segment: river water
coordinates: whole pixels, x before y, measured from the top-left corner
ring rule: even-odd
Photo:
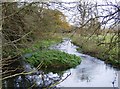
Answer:
[[[22,64],[21,64],[26,72],[29,72],[34,70],[35,72],[31,74],[27,75],[21,75],[4,81],[3,84],[4,88],[2,89],[9,89],[9,87],[12,87],[12,89],[25,89],[32,86],[34,84],[38,87],[35,89],[40,89],[42,87],[46,87],[50,85],[55,83],[55,82],[60,80],[63,79],[64,81],[57,85],[57,87],[118,87],[118,71],[119,70],[115,69],[109,65],[105,64],[104,61],[102,61],[96,58],[92,57],[88,55],[82,54],[76,51],[77,46],[76,46],[72,44],[70,39],[64,39],[63,42],[56,45],[51,46],[50,49],[54,49],[63,51],[70,54],[74,54],[80,57],[81,57],[82,61],[81,62],[77,67],[69,69],[63,72],[62,75],[60,75],[56,73],[50,72],[47,74],[42,74],[44,73],[43,71],[39,71],[35,68],[33,67],[29,64],[24,62],[24,60]],[[66,78],[67,74],[71,74],[71,75]],[[32,54],[27,55],[25,56],[32,56]],[[64,80],[65,77],[66,79]],[[43,78],[44,76],[44,80]]]
[[[57,49],[65,52],[70,54],[74,54],[81,57],[82,61],[80,65],[79,64],[76,68],[72,68],[64,72],[63,77],[64,79],[67,75],[67,74],[71,73],[71,75],[65,80],[58,85],[56,86],[61,87],[111,87],[115,86],[113,87],[118,87],[118,70],[115,69],[109,65],[105,64],[104,61],[102,61],[96,58],[92,57],[88,55],[82,54],[78,52],[77,52],[76,48],[78,47],[72,44],[70,39],[63,39],[65,40],[61,43],[53,47],[55,49]]]

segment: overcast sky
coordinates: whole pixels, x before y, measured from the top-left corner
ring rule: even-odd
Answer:
[[[77,19],[75,19],[77,17],[77,15],[76,16],[74,14],[76,14],[77,13],[76,10],[67,11],[67,10],[65,10],[63,11],[61,10],[67,16],[67,21],[70,22],[72,24],[74,21],[75,20],[75,22],[77,22]],[[120,1],[119,0],[87,0],[87,2],[89,1],[89,2],[93,2],[94,3],[97,2],[100,5],[101,3],[103,5],[106,3],[106,1],[109,2],[109,5],[110,3],[115,4],[115,5],[119,3],[120,6]],[[78,2],[79,0],[56,0],[56,1],[62,1],[62,2]],[[107,14],[107,12],[104,12],[103,11],[99,9],[99,15],[106,15]],[[107,9],[109,8],[109,10],[111,10],[111,12],[114,12],[114,10],[113,7],[102,7],[102,8]],[[72,7],[72,6],[75,6],[75,4],[66,4],[65,6]],[[109,21],[109,23],[106,25],[109,26],[112,22],[114,22],[114,19],[110,21]],[[86,1],[86,0],[82,0],[82,1]],[[102,14],[100,13],[103,12]],[[72,17],[72,20],[71,20]],[[54,1],[54,0],[53,0]],[[111,9],[110,9],[111,8]],[[101,12],[100,12],[101,11]]]
[[[77,15],[76,16],[74,14],[77,14],[77,10],[74,8],[73,10],[71,9],[71,10],[61,10],[61,7],[59,9],[62,12],[67,16],[67,21],[70,22],[72,24],[74,21],[75,20],[75,22],[77,22],[77,19],[75,19],[77,17]],[[81,1],[81,0],[16,0],[16,1],[23,1],[24,2],[25,1],[31,2],[34,1],[34,2],[78,2],[78,1]],[[88,2],[89,1],[90,2],[96,3],[97,2],[98,4],[101,4],[104,5],[106,3],[106,1],[110,3],[111,2],[112,4],[118,4],[118,1],[120,3],[120,0],[82,0],[82,1],[87,1]],[[69,7],[72,7],[75,6],[76,4],[61,4],[64,5],[64,6],[69,8]],[[54,5],[52,7],[54,7],[55,9],[58,9],[58,8],[56,8],[56,6]],[[107,14],[104,12],[103,15]],[[106,7],[103,7],[103,8],[106,8]],[[112,9],[111,10],[112,10]],[[78,14],[79,15],[79,14]],[[72,20],[71,20],[72,19]]]
[[[28,1],[41,2],[53,1],[54,2],[75,2],[82,1],[80,0],[3,0],[3,3],[5,1],[9,1],[7,2],[12,1]],[[96,2],[96,1],[100,3],[104,3],[106,0],[87,0],[88,1]],[[107,0],[108,1],[113,3],[118,2],[120,1],[120,0]],[[86,0],[81,0],[84,1],[86,1]]]

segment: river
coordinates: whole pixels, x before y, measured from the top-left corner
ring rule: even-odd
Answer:
[[[96,58],[92,57],[88,55],[82,54],[76,51],[77,46],[73,45],[70,39],[64,39],[62,43],[57,44],[50,47],[50,49],[54,49],[63,51],[70,54],[74,54],[80,57],[81,57],[82,60],[80,64],[74,68],[69,69],[65,71],[63,71],[62,75],[60,75],[56,73],[50,72],[47,74],[42,74],[45,72],[39,71],[35,68],[30,66],[28,63],[22,62],[22,66],[23,66],[26,72],[35,71],[34,73],[23,76],[23,75],[12,78],[4,81],[3,84],[5,88],[3,89],[9,89],[9,86],[13,87],[15,87],[11,89],[26,89],[26,87],[31,87],[34,83],[37,87],[37,89],[40,89],[42,87],[48,86],[62,79],[65,81],[63,81],[56,86],[59,87],[118,87],[118,70],[114,68],[110,65],[104,63],[104,61],[102,61]],[[68,74],[72,74],[70,76],[66,77]],[[31,54],[30,54],[26,56],[31,56]],[[65,77],[67,79],[64,80],[64,79]],[[44,79],[42,78],[43,76],[44,78]]]
[[[109,65],[105,64],[104,61],[102,61],[96,58],[92,57],[88,55],[82,54],[78,52],[77,52],[76,48],[78,47],[72,44],[70,39],[63,39],[65,40],[61,43],[55,46],[54,45],[54,49],[57,49],[65,52],[70,54],[74,54],[81,57],[82,59],[82,60],[81,64],[76,67],[77,68],[72,68],[64,72],[63,77],[63,78],[68,75],[67,74],[71,73],[71,74],[68,78],[58,85],[60,87],[111,87],[115,86],[113,87],[118,87],[118,70],[117,70]]]

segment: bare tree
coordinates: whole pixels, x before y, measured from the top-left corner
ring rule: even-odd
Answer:
[[[33,44],[35,38],[34,38],[32,34],[37,34],[41,33],[42,29],[45,25],[43,20],[42,22],[43,17],[48,15],[47,14],[49,13],[45,13],[42,9],[47,8],[49,10],[54,9],[62,11],[63,13],[67,12],[69,13],[65,14],[71,17],[67,20],[70,22],[74,25],[73,29],[68,30],[70,31],[65,31],[61,28],[59,26],[58,30],[63,30],[60,32],[67,33],[67,32],[72,33],[72,34],[71,38],[76,32],[85,37],[87,37],[87,40],[91,40],[92,37],[97,36],[99,40],[97,43],[98,46],[104,46],[108,45],[108,47],[106,51],[106,54],[113,55],[109,52],[112,50],[117,48],[120,41],[118,38],[120,34],[120,5],[116,3],[108,2],[102,4],[85,1],[80,1],[78,2],[50,2],[52,3],[44,2],[36,2],[28,3],[24,2],[18,3],[2,3],[2,19],[1,17],[2,25],[2,33],[0,29],[0,33],[3,43],[2,42],[3,51],[3,55],[0,61],[2,61],[2,72],[0,75],[3,75],[3,80],[11,78],[16,76],[23,75],[27,75],[33,73],[37,71],[31,71],[26,73],[20,63],[22,54],[19,49],[23,47],[27,47],[31,46],[27,44]],[[98,34],[103,34],[103,39],[111,32],[109,31],[113,31],[112,36],[109,42],[102,41]],[[32,19],[30,21],[37,22],[39,22],[34,24],[30,23],[28,23],[29,19]],[[24,18],[25,16],[31,14],[32,14],[31,18],[26,18]],[[40,69],[41,64],[36,68]],[[55,83],[53,84],[55,85],[59,82]],[[33,18],[37,18],[36,17],[38,18],[34,20]],[[47,25],[51,23],[50,21]],[[116,53],[114,57],[116,58],[119,56],[115,57]],[[38,8],[36,10],[35,6],[36,7]],[[28,22],[27,23],[26,19],[28,20]],[[118,48],[118,52],[119,54],[119,50]],[[50,87],[53,86],[52,84]],[[118,61],[120,61],[119,58]],[[42,38],[42,33],[41,36]],[[0,43],[1,45],[1,40]]]

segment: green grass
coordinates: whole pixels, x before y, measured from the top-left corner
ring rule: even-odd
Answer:
[[[31,53],[35,52],[37,50],[41,50],[48,49],[49,46],[50,48],[50,46],[58,43],[62,41],[62,38],[57,36],[52,35],[51,37],[48,36],[47,38],[41,39],[33,43],[34,44],[30,47],[29,47],[19,50],[23,53],[21,54]]]

